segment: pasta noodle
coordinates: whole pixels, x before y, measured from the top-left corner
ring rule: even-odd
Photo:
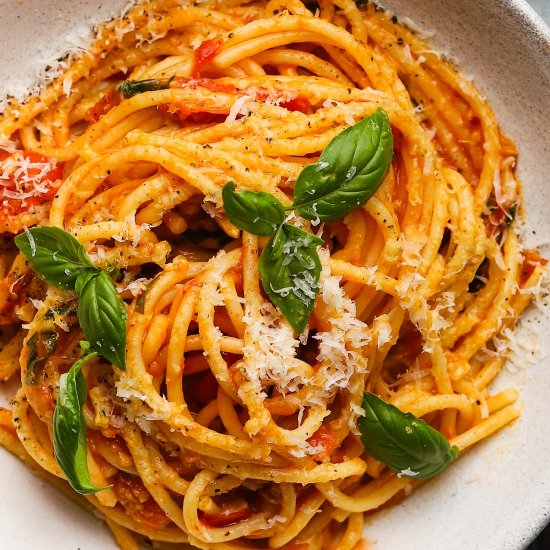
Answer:
[[[506,353],[497,345],[540,290],[546,262],[534,251],[524,250],[521,241],[521,189],[515,173],[517,150],[502,133],[487,102],[469,81],[404,25],[369,2],[360,8],[351,0],[304,2],[297,0],[194,2],[154,0],[137,4],[122,17],[100,26],[89,50],[40,93],[20,105],[9,104],[0,119],[3,198],[0,214],[5,233],[0,261],[1,380],[21,374],[22,383],[10,411],[0,410],[0,443],[50,480],[65,477],[54,456],[52,425],[61,377],[78,358],[82,333],[76,313],[76,294],[48,285],[33,274],[12,238],[29,226],[56,226],[75,236],[96,264],[110,272],[128,309],[125,372],[96,356],[84,368],[87,390],[83,413],[87,429],[87,462],[93,484],[107,489],[81,498],[103,515],[121,549],[134,550],[143,538],[207,549],[360,549],[364,514],[405,498],[421,481],[400,476],[364,451],[357,428],[364,389],[427,421],[462,452],[519,417],[514,388],[492,395],[488,387],[505,363]],[[224,212],[221,190],[231,180],[241,189],[267,192],[289,206],[298,174],[342,131],[380,109],[388,114],[394,137],[394,158],[383,184],[368,202],[341,220],[322,223],[293,219],[322,238],[320,290],[306,331],[299,336],[263,292],[257,262],[268,240],[237,229]],[[163,87],[117,99],[114,84],[147,79],[161,81]],[[55,483],[72,494],[65,481]]]

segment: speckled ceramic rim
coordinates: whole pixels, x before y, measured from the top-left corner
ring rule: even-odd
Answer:
[[[547,48],[546,54],[549,60],[548,64],[550,68],[550,28],[533,8],[524,0],[501,0],[504,6],[508,5],[515,15],[522,23],[526,27],[530,27],[535,35],[540,38],[542,49]],[[522,534],[522,538],[525,543],[522,547],[527,548],[543,530],[550,521],[550,502],[542,502],[539,516],[533,520],[532,525]]]
[[[539,38],[543,50],[547,48],[546,54],[549,59],[549,68],[550,66],[550,28],[535,11],[525,0],[498,0],[504,7],[513,11],[514,16],[520,20],[523,27],[531,28],[533,33]],[[526,527],[525,533],[518,533],[518,540],[525,544],[519,543],[518,547],[526,548],[531,544],[547,525],[550,520],[550,501],[542,502],[539,516],[533,519],[533,523]]]

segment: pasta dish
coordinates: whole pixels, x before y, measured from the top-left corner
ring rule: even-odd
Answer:
[[[505,363],[518,317],[541,292],[546,262],[536,251],[523,248],[521,187],[516,175],[517,148],[501,131],[486,98],[450,63],[425,43],[420,29],[366,1],[338,0],[203,1],[153,0],[130,6],[121,16],[98,27],[88,51],[62,59],[52,82],[23,102],[8,100],[0,117],[0,269],[0,380],[22,379],[10,409],[0,409],[0,443],[37,473],[104,518],[122,550],[135,550],[146,539],[161,548],[331,550],[363,549],[364,515],[402,500],[427,479],[441,473],[471,447],[519,417],[515,388],[492,393],[490,385]]]

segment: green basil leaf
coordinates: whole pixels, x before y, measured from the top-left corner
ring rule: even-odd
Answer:
[[[276,198],[269,194],[264,192],[253,192],[246,190],[235,192],[235,183],[229,182],[224,187],[222,191],[222,196],[224,205],[224,209],[231,222],[237,227],[250,233],[257,235],[272,235],[277,228],[284,220],[284,207]]]
[[[44,369],[47,358],[54,352],[57,346],[58,338],[58,334],[54,331],[50,332],[36,332],[28,339],[27,346],[29,351],[26,368],[27,372],[25,382],[28,385],[38,385],[43,379]]]
[[[389,169],[393,156],[393,138],[391,126],[387,114],[379,108],[375,113],[347,129],[333,139],[322,152],[318,162],[307,166],[301,172],[295,185],[293,206],[301,216],[311,220],[330,221],[344,217],[365,203],[376,191],[382,183]]]
[[[78,309],[79,322],[86,338],[90,343],[93,349],[120,369],[125,370],[126,322],[127,315],[125,306],[119,296],[113,283],[105,271],[83,270],[77,279],[75,287],[80,298]]]
[[[125,80],[118,83],[116,89],[120,95],[127,99],[139,94],[150,91],[155,91],[168,88],[173,78],[168,79],[149,79],[137,81]]]
[[[25,256],[34,272],[51,285],[70,290],[74,289],[76,279],[81,269],[93,266],[82,245],[72,235],[61,229],[54,227],[34,227],[27,230],[15,238],[15,243]]]
[[[86,425],[82,409],[86,399],[86,383],[82,370],[83,365],[98,355],[94,351],[75,362],[68,373],[61,375],[58,398],[53,417],[54,456],[72,488],[77,492],[84,495],[90,495],[109,487],[97,487],[91,482],[87,462]]]
[[[418,479],[434,476],[444,471],[458,455],[458,450],[455,446],[451,447],[444,436],[425,422],[410,413],[405,413],[393,405],[387,403],[372,393],[365,391],[363,399],[363,408],[366,416],[359,418],[358,423],[362,441],[366,452],[402,476]]]
[[[316,246],[323,244],[321,239],[309,233],[289,224],[283,223],[272,237],[260,256],[259,267],[263,288],[271,300],[283,313],[297,333],[301,334],[307,325],[319,288],[319,281],[321,270],[321,265]]]

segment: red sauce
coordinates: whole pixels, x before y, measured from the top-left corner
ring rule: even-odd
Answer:
[[[211,527],[217,528],[226,527],[238,523],[251,517],[253,512],[246,508],[241,510],[226,513],[216,514],[207,514],[199,510],[199,519],[204,523]]]

